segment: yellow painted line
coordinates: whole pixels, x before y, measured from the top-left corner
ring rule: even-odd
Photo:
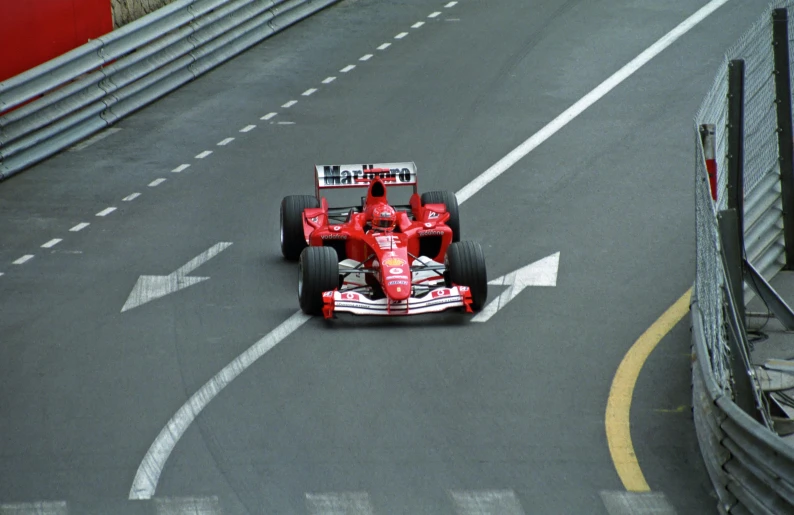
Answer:
[[[617,472],[626,490],[634,492],[646,492],[650,490],[637,460],[631,438],[630,425],[630,409],[635,385],[643,365],[651,353],[663,338],[688,312],[692,290],[690,288],[647,329],[635,342],[624,357],[617,370],[612,382],[605,415],[605,427],[610,453]]]

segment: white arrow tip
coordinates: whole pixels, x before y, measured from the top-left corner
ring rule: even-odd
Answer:
[[[172,274],[167,276],[140,276],[120,312],[122,312],[132,309],[148,302],[193,285],[208,279],[210,277],[203,277],[181,276]]]
[[[559,264],[560,251],[532,263],[510,273],[488,282],[492,285],[515,285],[523,287],[530,286],[556,286]]]

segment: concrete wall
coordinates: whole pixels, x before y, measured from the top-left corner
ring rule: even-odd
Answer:
[[[114,28],[118,28],[166,5],[174,0],[111,0],[112,14],[113,18]]]

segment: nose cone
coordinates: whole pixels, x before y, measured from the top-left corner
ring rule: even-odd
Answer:
[[[385,258],[382,263],[382,284],[384,291],[389,298],[393,300],[404,300],[410,297],[411,291],[411,272],[406,258],[396,256]]]

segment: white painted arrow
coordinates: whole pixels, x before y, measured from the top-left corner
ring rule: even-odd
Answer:
[[[232,242],[219,242],[194,258],[171,274],[164,276],[140,276],[121,310],[123,312],[172,293],[209,279],[209,277],[191,277],[187,275],[230,246]]]
[[[539,286],[552,287],[556,285],[559,263],[559,252],[551,255],[491,281],[487,284],[509,286],[506,290],[501,293],[499,297],[493,300],[479,313],[472,318],[471,322],[486,322],[500,309],[504,307],[527,287],[532,286]]]

